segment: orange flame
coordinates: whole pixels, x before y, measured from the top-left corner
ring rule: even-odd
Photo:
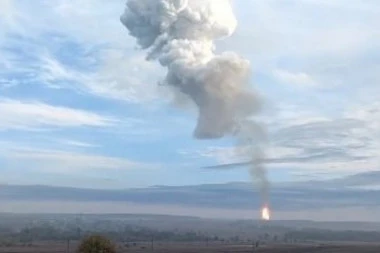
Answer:
[[[269,207],[266,205],[262,208],[261,212],[261,216],[262,220],[269,221],[271,217],[271,215]]]

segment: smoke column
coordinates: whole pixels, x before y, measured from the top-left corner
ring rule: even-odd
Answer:
[[[238,25],[231,6],[230,0],[128,0],[125,11],[120,20],[128,30],[131,36],[135,37],[139,46],[147,51],[147,60],[158,60],[161,65],[167,68],[167,74],[163,84],[172,87],[188,97],[197,105],[199,114],[197,124],[193,134],[196,139],[209,139],[220,138],[227,135],[233,135],[247,143],[252,144],[250,128],[257,136],[260,131],[256,131],[253,123],[247,119],[259,109],[259,100],[255,93],[249,89],[248,82],[250,74],[250,62],[233,52],[226,52],[219,54],[215,54],[215,41],[232,35]],[[253,174],[260,183],[262,191],[267,193],[267,180],[262,164],[261,149],[256,145],[252,145],[253,162],[252,167]]]
[[[241,157],[241,155],[250,159],[250,162],[243,163],[239,163],[234,165],[244,164],[249,166],[249,171],[251,175],[253,181],[256,182],[259,188],[264,208],[269,208],[269,193],[270,183],[267,177],[267,172],[264,165],[266,161],[265,155],[263,151],[264,147],[267,142],[267,135],[265,129],[261,125],[250,120],[245,120],[240,123],[239,131],[236,137],[238,141],[239,146],[244,148],[236,149],[236,151]],[[213,167],[218,168],[218,165]],[[235,164],[230,164],[232,166]]]

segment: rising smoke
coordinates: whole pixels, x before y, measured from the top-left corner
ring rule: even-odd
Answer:
[[[255,93],[249,89],[250,62],[233,52],[227,52],[220,54],[215,54],[215,41],[232,35],[237,26],[237,21],[232,10],[230,0],[128,0],[126,9],[120,20],[129,31],[130,35],[136,38],[142,49],[148,50],[147,60],[159,60],[161,65],[167,68],[168,72],[163,83],[186,95],[197,105],[199,112],[198,120],[194,132],[194,137],[200,139],[207,139],[220,138],[227,135],[232,135],[236,136],[245,143],[252,144],[253,174],[261,183],[261,188],[265,193],[268,185],[262,162],[261,149],[251,141],[251,132],[245,129],[256,129],[255,125],[249,119],[259,108],[259,100]],[[259,131],[253,130],[256,135]]]

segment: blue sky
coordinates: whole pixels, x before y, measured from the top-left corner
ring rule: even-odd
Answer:
[[[193,140],[192,135],[197,116],[193,108],[174,107],[170,91],[156,85],[166,73],[157,63],[144,61],[144,52],[138,49],[119,20],[125,5],[125,0],[57,0],[45,1],[1,0],[0,5],[0,167],[3,183],[16,184],[39,184],[107,188],[125,188],[155,185],[176,185],[249,181],[249,173],[244,169],[218,171],[200,169],[204,166],[245,160],[234,147],[234,142],[229,139],[206,141]],[[238,29],[232,37],[217,43],[218,51],[233,50],[252,61],[252,86],[259,91],[264,99],[264,107],[258,119],[267,127],[269,139],[266,156],[278,162],[266,165],[272,181],[298,180],[309,178],[329,178],[379,169],[380,134],[380,73],[380,7],[376,1],[278,0],[234,0],[233,4],[239,23]]]

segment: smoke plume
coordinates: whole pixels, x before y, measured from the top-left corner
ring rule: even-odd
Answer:
[[[250,134],[240,129],[245,128],[251,128],[248,118],[257,111],[260,103],[255,93],[249,89],[248,82],[250,74],[250,62],[233,52],[226,52],[219,54],[215,54],[215,41],[232,35],[237,26],[237,21],[232,10],[230,0],[128,0],[125,11],[120,20],[129,31],[130,35],[136,38],[140,47],[148,51],[147,60],[158,60],[161,65],[167,68],[168,72],[163,83],[188,96],[197,106],[199,113],[197,124],[194,131],[194,137],[200,139],[207,139],[220,138],[227,135],[234,135],[244,140],[251,139]],[[262,163],[261,150],[257,145],[253,145],[253,155],[254,176],[262,182],[267,182]]]

